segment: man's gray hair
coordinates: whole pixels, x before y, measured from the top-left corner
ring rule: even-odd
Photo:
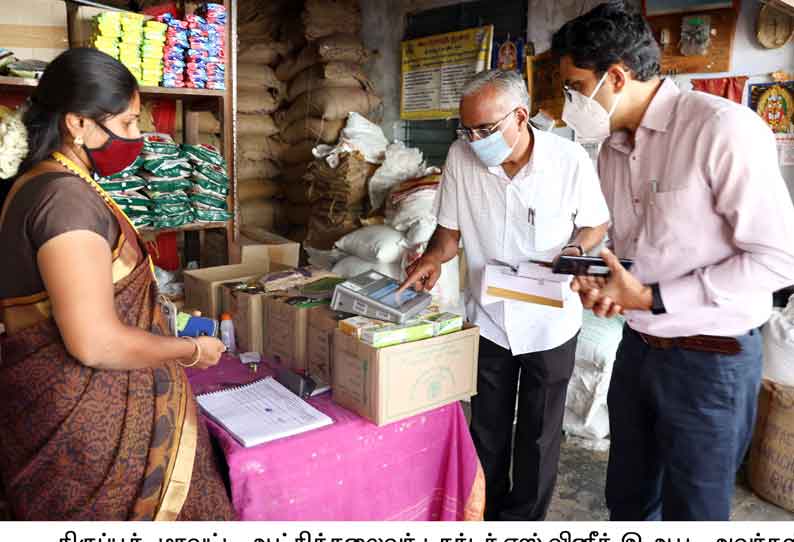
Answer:
[[[470,96],[477,93],[483,88],[488,85],[493,85],[498,91],[511,97],[515,107],[523,106],[529,108],[529,97],[526,83],[518,71],[508,71],[493,69],[477,73],[463,88],[462,96]]]

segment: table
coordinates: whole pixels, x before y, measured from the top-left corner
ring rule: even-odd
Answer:
[[[228,464],[233,505],[241,520],[320,521],[346,520],[365,521],[399,520],[444,521],[479,520],[483,517],[485,494],[484,478],[460,403],[455,403],[381,428],[332,402],[329,393],[308,400],[310,404],[334,419],[334,425],[250,448],[241,447],[224,429],[204,417],[212,437],[218,441]],[[254,374],[233,356],[225,356],[219,365],[206,371],[187,370],[194,393],[199,394],[247,383],[272,373],[272,366],[266,363]]]

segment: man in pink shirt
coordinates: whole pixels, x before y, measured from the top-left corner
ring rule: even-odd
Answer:
[[[611,271],[608,281],[579,276],[574,283],[586,307],[605,317],[623,313],[628,321],[614,367],[608,399],[611,429],[611,446],[606,493],[612,520],[728,520],[736,475],[751,440],[761,373],[761,347],[758,329],[771,315],[773,291],[794,283],[794,206],[778,167],[775,141],[771,131],[751,109],[701,92],[681,92],[671,80],[660,80],[660,53],[650,29],[641,16],[612,1],[564,25],[554,36],[553,49],[559,57],[566,95],[564,119],[582,141],[602,144],[597,167],[612,219],[610,238],[615,252],[603,252]],[[631,273],[620,266],[616,256],[635,260]]]

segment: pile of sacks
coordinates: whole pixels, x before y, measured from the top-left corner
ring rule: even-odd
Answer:
[[[318,166],[311,166],[314,159],[313,150],[317,145],[337,143],[350,112],[354,112],[366,116],[374,112],[381,104],[361,66],[368,61],[370,54],[360,40],[361,16],[358,0],[307,0],[302,11],[285,37],[286,43],[303,46],[285,57],[275,70],[276,77],[283,83],[285,91],[285,106],[274,115],[284,145],[281,156],[282,170],[281,178],[288,203],[288,219],[290,223],[290,238],[299,241],[309,240],[319,228],[310,224],[315,213],[310,212],[309,185],[328,177],[328,172],[316,170]],[[346,180],[355,184],[365,167],[361,158],[350,157],[344,159],[344,176],[354,176]],[[352,213],[346,217],[337,217],[325,222],[336,231],[349,230]],[[311,180],[305,183],[304,178],[311,169]],[[315,238],[313,243],[324,243]]]
[[[238,86],[237,147],[238,160],[237,169],[237,195],[242,229],[263,229],[274,231],[286,223],[284,205],[279,198],[282,194],[281,186],[276,180],[282,169],[282,155],[287,147],[281,140],[273,115],[286,99],[286,85],[276,77],[274,68],[290,51],[290,46],[280,40],[282,24],[288,17],[286,12],[290,7],[288,2],[276,1],[265,4],[251,0],[240,2],[238,14],[238,33],[240,40],[237,62],[237,82]]]

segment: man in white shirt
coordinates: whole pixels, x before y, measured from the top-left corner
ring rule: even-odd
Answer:
[[[423,257],[410,267],[404,287],[412,285],[419,290],[430,290],[440,275],[441,264],[455,257],[462,238],[469,272],[466,294],[468,319],[481,327],[477,396],[472,399],[471,431],[486,475],[486,520],[539,520],[545,517],[556,480],[567,386],[573,370],[577,335],[581,326],[582,306],[574,295],[563,309],[508,300],[484,305],[481,299],[481,283],[486,264],[493,259],[513,265],[532,259],[550,260],[560,254],[581,255],[600,244],[607,230],[608,210],[591,160],[580,146],[550,133],[535,130],[529,123],[529,99],[524,81],[518,73],[493,70],[477,74],[464,90],[460,105],[459,139],[449,150],[437,203],[438,226]],[[518,412],[511,488],[510,475],[512,432],[518,391]]]

